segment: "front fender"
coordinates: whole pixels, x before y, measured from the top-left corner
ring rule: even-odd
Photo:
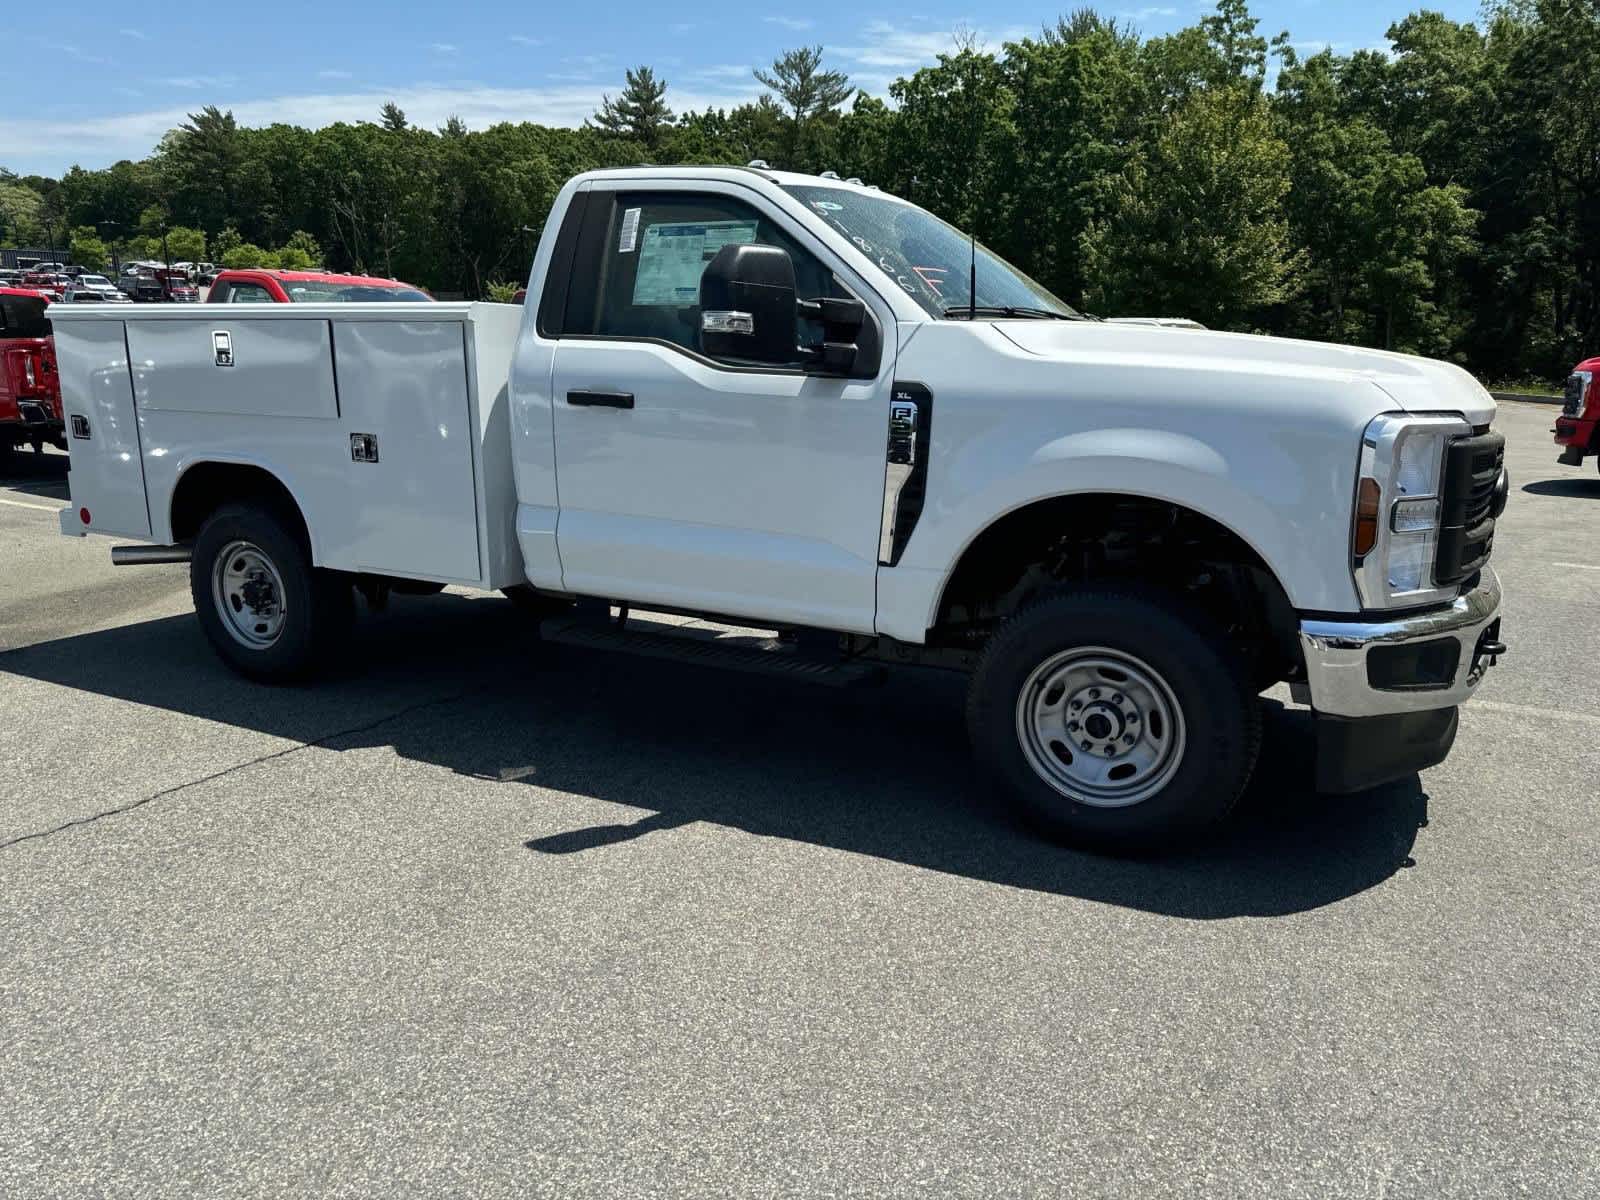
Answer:
[[[1025,506],[1045,499],[1095,493],[1130,495],[1172,503],[1200,513],[1233,532],[1261,557],[1297,608],[1340,612],[1360,607],[1348,571],[1338,569],[1348,544],[1349,504],[1355,466],[1354,440],[1339,437],[1337,457],[1301,443],[1317,434],[1279,431],[1272,437],[1232,442],[1208,441],[1188,432],[1119,425],[1050,437],[1024,449],[1003,424],[941,463],[936,449],[930,468],[930,491],[936,502],[927,505],[899,565],[880,569],[878,630],[902,640],[921,642],[934,621],[943,591],[966,549],[994,522]],[[1318,463],[1339,463],[1338,470],[1306,468]]]

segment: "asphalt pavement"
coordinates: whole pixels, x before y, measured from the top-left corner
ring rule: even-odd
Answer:
[[[0,467],[0,1193],[9,1196],[951,1196],[1574,1197],[1600,1194],[1600,841],[1595,818],[1600,728],[1600,472],[1556,465],[1549,406],[1502,405],[1514,491],[1496,548],[1510,652],[1466,709],[1454,754],[1421,776],[1351,798],[1313,795],[1306,713],[1273,700],[1264,759],[1242,808],[1219,834],[1171,858],[1105,859],[1039,843],[990,810],[967,758],[957,688],[913,677],[859,695],[544,645],[503,599],[451,593],[366,616],[323,684],[264,689],[229,674],[201,641],[183,567],[111,568],[105,540],[60,538],[54,513],[67,499],[64,455],[21,456]]]

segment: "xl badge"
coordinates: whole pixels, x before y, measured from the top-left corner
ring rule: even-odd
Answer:
[[[230,331],[213,331],[212,336],[214,348],[216,365],[220,367],[232,367],[234,363]]]

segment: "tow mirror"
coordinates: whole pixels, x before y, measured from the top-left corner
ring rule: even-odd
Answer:
[[[806,301],[797,300],[794,267],[788,252],[776,246],[749,243],[724,245],[703,271],[700,283],[700,349],[709,357],[776,365],[804,364],[812,372],[847,376],[869,366],[868,378],[877,370],[876,354],[869,354],[867,363],[858,362],[858,343],[868,322],[866,304],[852,297],[827,297]],[[823,343],[814,349],[797,346],[797,320],[817,321],[823,327]]]
[[[711,357],[778,365],[794,364],[800,356],[796,343],[797,300],[794,269],[789,254],[779,247],[749,243],[724,245],[706,267],[700,279],[701,351]]]

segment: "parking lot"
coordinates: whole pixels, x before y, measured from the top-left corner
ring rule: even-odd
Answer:
[[[1041,844],[992,813],[972,779],[956,687],[913,677],[859,695],[543,645],[501,598],[448,593],[369,616],[321,686],[266,690],[227,673],[194,627],[185,567],[111,568],[105,541],[61,539],[54,514],[67,497],[64,455],[13,458],[0,487],[0,1193],[23,1195],[420,1194],[595,1196],[694,1195],[1579,1196],[1600,1189],[1600,841],[1594,814],[1600,765],[1600,474],[1556,465],[1549,406],[1502,406],[1514,492],[1497,545],[1510,653],[1465,710],[1454,755],[1418,778],[1351,798],[1313,795],[1306,713],[1272,700],[1266,749],[1249,795],[1220,837],[1160,861],[1104,859]]]

